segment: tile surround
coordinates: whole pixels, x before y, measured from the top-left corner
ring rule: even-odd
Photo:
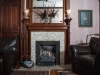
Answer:
[[[36,51],[36,46],[35,48],[36,44],[35,46],[35,41],[60,41],[60,65],[64,65],[64,50],[65,52],[64,48],[65,50],[64,46],[65,48],[64,43],[64,38],[65,40],[64,36],[65,38],[64,33],[65,32],[45,32],[33,31],[35,32],[31,32],[31,60],[35,62],[36,62],[36,53],[35,55]]]

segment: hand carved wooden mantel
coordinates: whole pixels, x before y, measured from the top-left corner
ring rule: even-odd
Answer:
[[[69,58],[70,60],[69,55],[69,51],[70,53],[68,46],[69,48],[69,41],[70,43],[69,38],[70,38],[69,35],[70,33],[68,32],[70,32],[68,28],[70,28],[69,25],[55,24],[50,24],[52,25],[46,24],[48,25],[40,24],[34,24],[30,25],[27,25],[27,30],[28,30],[26,34],[26,39],[27,37],[26,42],[26,46],[24,46],[29,48],[26,48],[26,54],[28,54],[31,58],[30,54],[31,56],[31,38],[30,40],[31,36],[31,32],[36,31],[44,32],[42,31],[49,32],[64,32],[64,33],[65,38],[64,36],[65,40],[64,38],[65,42],[64,40],[65,47],[64,51],[65,50],[64,52],[65,54],[64,58],[65,56],[64,61],[65,59],[64,63],[66,64],[69,63]],[[62,36],[61,35],[61,37],[62,37]]]
[[[31,59],[31,32],[36,31],[44,32],[42,31],[49,32],[64,32],[64,37],[65,35],[64,39],[65,41],[64,40],[65,48],[64,46],[65,54],[64,59],[64,63],[67,64],[70,62],[70,58],[69,54],[70,54],[69,48],[70,42],[70,21],[68,21],[63,19],[63,21],[65,21],[65,25],[62,21],[62,23],[50,23],[52,24],[46,23],[47,24],[41,23],[32,23],[32,13],[29,14],[30,20],[27,24],[26,27],[27,27],[26,36],[26,43],[25,48],[26,46],[26,51],[25,51],[27,55],[29,55]],[[28,0],[30,1],[26,0],[28,1],[27,4],[28,2],[27,6],[28,4],[27,8],[32,8],[32,0]],[[64,6],[65,4],[65,9],[67,9],[68,8],[67,3],[68,5],[67,0],[62,0],[65,2]],[[21,56],[23,55],[22,53]]]

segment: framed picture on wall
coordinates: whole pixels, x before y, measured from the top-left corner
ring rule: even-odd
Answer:
[[[92,10],[78,10],[78,15],[79,23],[79,27],[92,27]]]

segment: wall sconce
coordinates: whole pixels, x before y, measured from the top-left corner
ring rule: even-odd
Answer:
[[[66,19],[65,20],[66,24],[69,25],[71,20],[73,19],[70,17],[71,10],[69,9],[65,11],[65,15]]]
[[[88,41],[88,36],[92,36],[92,35],[96,36],[100,36],[100,34],[89,34],[91,35],[87,35],[86,38],[86,44],[89,44],[87,43]]]

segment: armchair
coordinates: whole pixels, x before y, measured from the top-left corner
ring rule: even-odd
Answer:
[[[11,38],[0,38],[0,75],[11,75],[11,73],[14,67],[16,66],[17,62],[17,47],[18,37],[15,37]]]
[[[89,43],[90,44],[86,46],[86,45],[81,46],[83,45],[70,45],[70,48],[69,46],[71,53],[71,63],[72,71],[79,74],[80,75],[100,75],[100,38],[92,37],[91,38]]]

